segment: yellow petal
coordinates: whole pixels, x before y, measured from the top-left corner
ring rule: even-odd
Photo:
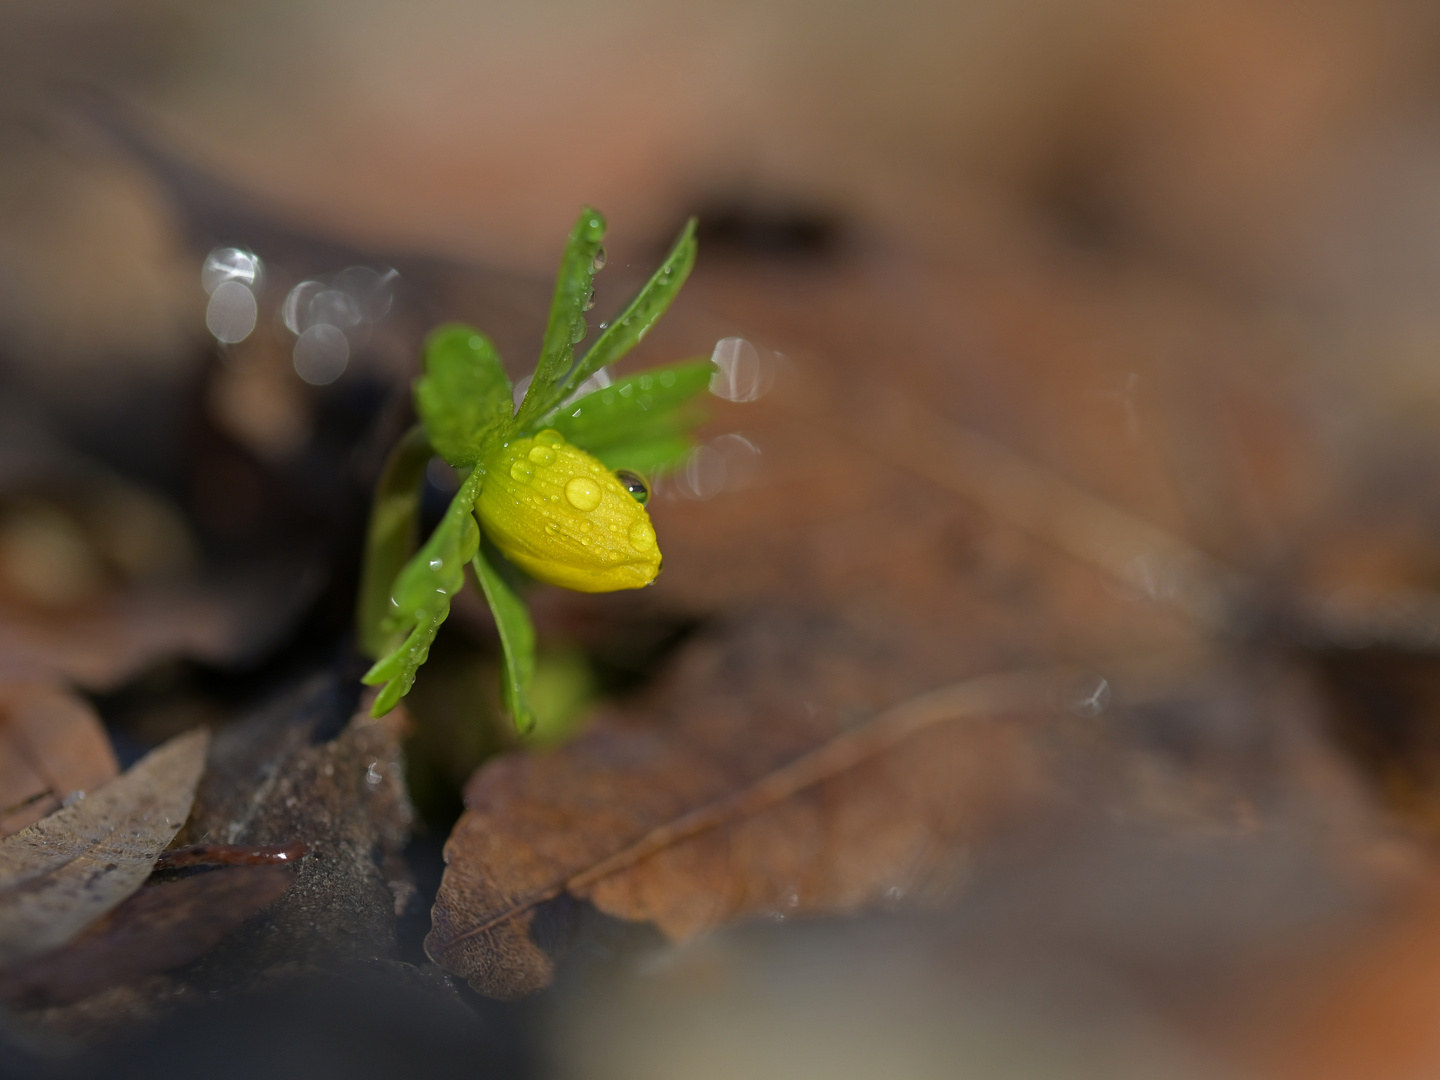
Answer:
[[[543,431],[533,438],[516,439],[502,447],[483,464],[486,474],[476,506],[485,533],[510,561],[538,580],[583,592],[606,592],[649,585],[659,572],[661,556],[647,511],[597,458],[565,442],[557,431]]]

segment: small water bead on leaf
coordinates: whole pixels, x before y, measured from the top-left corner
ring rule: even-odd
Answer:
[[[536,464],[544,465],[552,463],[555,459],[555,450],[550,446],[541,444],[533,446],[528,453],[528,459]]]
[[[592,262],[592,269],[597,272],[605,266],[607,259],[607,252],[603,245],[598,248],[593,257]]]
[[[583,310],[588,311],[593,309],[595,305],[595,290],[593,286],[590,287],[586,300],[583,306]]]
[[[510,470],[512,478],[522,482],[530,480],[534,475],[534,466],[528,461],[516,461],[512,465]]]
[[[634,471],[625,469],[615,471],[616,478],[632,497],[643,506],[648,502],[650,495],[650,489],[644,478]]]

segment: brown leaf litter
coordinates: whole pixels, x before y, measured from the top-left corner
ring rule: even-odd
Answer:
[[[173,881],[147,884],[60,948],[25,960],[0,972],[0,998],[15,1007],[30,1008],[69,1004],[110,988],[182,966],[212,950],[228,934],[282,896],[294,882],[294,871],[290,865],[274,863],[223,867]]]
[[[0,965],[8,966],[61,945],[134,892],[150,874],[156,860],[186,820],[203,767],[209,734],[197,731],[173,739],[144,758],[123,775],[89,796],[0,841]]]
[[[80,697],[60,687],[36,683],[0,683],[0,836],[8,835],[52,812],[73,796],[92,792],[116,776],[118,767],[110,742],[94,710]]]

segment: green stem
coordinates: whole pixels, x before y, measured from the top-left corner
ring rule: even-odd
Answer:
[[[362,653],[373,660],[388,653],[396,643],[383,627],[396,577],[417,548],[420,487],[426,467],[434,452],[421,424],[411,428],[390,453],[377,483],[369,524],[356,615],[357,645]]]

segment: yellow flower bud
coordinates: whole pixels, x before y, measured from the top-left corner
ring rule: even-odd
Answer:
[[[647,512],[621,481],[593,456],[567,443],[558,432],[546,429],[532,438],[515,439],[495,452],[484,463],[485,475],[476,506],[484,532],[510,561],[538,580],[583,592],[604,592],[650,585],[660,570],[661,556]]]

